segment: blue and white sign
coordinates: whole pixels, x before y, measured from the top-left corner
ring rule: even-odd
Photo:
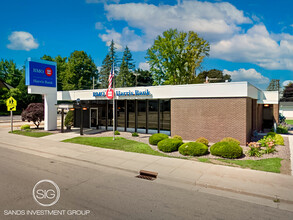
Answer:
[[[149,90],[148,89],[144,91],[137,90],[133,91],[130,90],[126,92],[122,92],[118,90],[119,91],[115,91],[117,97],[118,96],[150,96],[151,94]],[[93,92],[93,96],[96,97],[102,97],[106,96],[106,92],[102,91],[103,92]]]
[[[57,64],[54,62],[42,60],[33,60],[29,58],[26,63],[26,76],[25,74],[26,81],[26,85],[38,86],[51,87],[56,87],[57,71]]]

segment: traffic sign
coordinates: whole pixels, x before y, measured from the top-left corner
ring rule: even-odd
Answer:
[[[11,98],[7,99],[6,103],[7,107],[7,110],[10,111],[15,111],[16,110],[17,102],[13,97],[9,97]]]

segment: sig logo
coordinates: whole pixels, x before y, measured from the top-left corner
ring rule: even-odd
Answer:
[[[39,205],[44,206],[51,206],[57,203],[60,197],[60,190],[57,184],[54,182],[50,180],[42,180],[38,182],[37,182],[34,187],[33,190],[33,197],[34,199]]]
[[[45,70],[45,74],[50,77],[51,75],[52,77],[53,72],[51,68],[49,67],[48,66]]]

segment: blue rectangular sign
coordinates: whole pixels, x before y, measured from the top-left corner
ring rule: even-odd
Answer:
[[[56,63],[55,62],[40,60],[33,60],[29,59],[26,63],[26,85],[40,86],[49,87],[56,87],[57,67]]]

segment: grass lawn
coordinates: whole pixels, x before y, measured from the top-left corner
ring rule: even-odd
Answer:
[[[161,156],[168,156],[162,153],[161,153],[154,150],[148,145],[147,144],[131,140],[126,139],[121,137],[116,137],[114,142],[112,137],[76,137],[74,138],[68,139],[63,141],[63,142],[67,142],[86,145],[97,147],[112,149],[120,150],[129,152],[133,152],[147,154]]]
[[[26,136],[35,137],[42,137],[47,136],[52,134],[53,133],[46,132],[42,132],[30,130],[26,131],[20,130],[15,130],[14,129],[13,134],[17,134]],[[12,131],[8,132],[11,133],[11,132]]]
[[[293,120],[286,120],[286,123],[289,124],[293,125]]]
[[[243,168],[249,168],[254,170],[258,170],[270,172],[280,173],[281,163],[282,159],[280,158],[268,158],[270,159],[252,160],[238,160],[220,159],[217,160],[230,164],[235,164],[240,166]]]

